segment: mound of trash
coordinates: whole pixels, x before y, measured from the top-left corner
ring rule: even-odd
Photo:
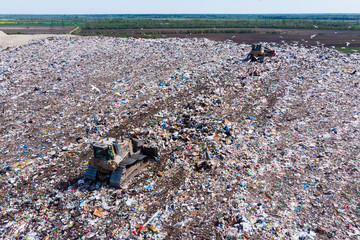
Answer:
[[[360,54],[347,55],[319,46],[306,47],[296,43],[288,44],[264,43],[264,46],[275,50],[276,55],[260,62],[242,62],[252,46],[230,42],[217,42],[204,39],[146,39],[94,37],[79,38],[63,36],[0,51],[0,237],[6,239],[201,239],[354,239],[360,236],[359,221],[360,212],[359,171],[360,147],[360,101],[359,78]],[[107,137],[138,136],[159,149],[159,156],[152,161],[122,189],[113,188],[105,181],[87,181],[84,175],[92,156],[91,143]]]

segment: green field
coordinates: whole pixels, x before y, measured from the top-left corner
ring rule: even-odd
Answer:
[[[181,20],[171,19],[97,19],[95,20],[87,21],[80,26],[84,29],[158,29],[166,29],[189,28],[265,28],[288,29],[313,29],[315,28],[321,30],[360,30],[360,26],[357,22],[345,21],[306,20],[247,20],[243,19],[235,20],[229,20],[217,19],[219,20],[208,19],[204,20],[200,19],[185,19]]]
[[[84,29],[161,29],[188,28],[267,28],[290,29],[310,29],[347,30],[360,30],[360,14],[273,14],[261,15],[213,14],[176,14],[172,15],[156,14],[145,14],[141,15],[0,15],[0,25],[54,26],[80,26]]]
[[[314,29],[315,27],[319,29],[342,30],[360,30],[360,15],[279,15],[135,15],[115,16],[108,18],[95,18],[86,20],[81,26],[84,29],[134,29],[138,28],[149,29],[165,29],[188,28],[267,28],[290,29]]]
[[[49,33],[58,34],[69,33],[73,28],[77,30],[71,34],[87,36],[94,36],[101,35],[113,37],[157,38],[168,37],[205,37],[212,40],[223,41],[229,39],[234,41],[251,43],[256,41],[277,42],[284,40],[288,42],[298,41],[305,42],[310,45],[317,44],[317,40],[327,46],[332,46],[327,42],[334,42],[334,46],[340,51],[348,53],[356,51],[360,45],[360,14],[267,14],[263,15],[235,14],[152,14],[130,15],[121,15],[0,15],[0,30],[10,34],[30,34]],[[350,47],[342,48],[347,42],[352,42]],[[340,33],[335,35],[336,30]]]
[[[14,26],[18,25],[23,26],[50,26],[48,27],[55,26],[77,26],[91,19],[87,17],[85,18],[75,15],[0,15],[0,26]]]
[[[360,52],[360,47],[352,47],[340,48],[339,47],[335,48],[335,49],[344,53],[351,53]]]

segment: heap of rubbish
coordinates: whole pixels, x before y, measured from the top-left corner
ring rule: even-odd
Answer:
[[[132,39],[97,37],[65,37],[58,37],[0,51],[0,238],[7,239],[298,239],[356,239],[360,237],[360,191],[359,187],[360,147],[360,92],[359,88],[360,54],[345,54],[318,46],[305,47],[297,43],[288,44],[262,43],[264,47],[275,50],[276,55],[262,62],[244,62],[251,46],[230,41],[218,42],[202,39]],[[88,180],[85,174],[93,158],[92,144],[102,139],[134,136],[157,148],[159,153],[147,162],[146,166],[119,188],[112,187],[108,181]]]

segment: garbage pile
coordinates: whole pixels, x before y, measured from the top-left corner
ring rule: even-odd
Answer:
[[[275,43],[263,45],[276,51],[276,57],[265,59],[264,63],[243,62],[250,46],[231,42],[217,42],[204,39],[132,39],[97,37],[57,37],[0,51],[0,237],[6,239],[250,239],[355,239],[360,237],[360,194],[359,190],[360,126],[359,54],[345,55],[334,50],[318,47],[305,47],[297,43],[279,45]],[[92,182],[85,179],[84,175],[91,157],[90,143],[105,137],[139,136],[159,148],[159,155],[123,189],[112,188],[107,182]]]

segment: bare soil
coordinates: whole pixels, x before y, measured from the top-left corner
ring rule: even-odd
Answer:
[[[68,32],[75,28],[71,26],[55,26],[51,27],[47,26],[0,26],[0,31],[2,31],[8,34],[20,33],[25,34],[63,34]]]
[[[178,32],[180,31],[185,32],[189,30],[197,31],[203,29],[123,29],[103,29],[99,30],[95,29],[85,29],[81,30],[81,34],[96,34],[105,32],[119,34],[123,33],[141,36],[167,37],[190,38],[206,38],[211,40],[220,41],[231,40],[238,43],[270,42],[276,42],[280,43],[283,41],[288,42],[300,42],[306,44],[324,44],[328,46],[342,47],[346,46],[346,42],[350,43],[350,46],[355,47],[360,47],[360,31],[344,30],[328,30],[306,29],[265,29],[263,28],[254,30],[260,33],[212,33],[196,34],[168,33],[164,34],[161,32]],[[250,30],[248,29],[232,29],[235,30]],[[147,34],[149,32],[154,32],[151,35]]]
[[[55,37],[61,35],[59,34],[14,34],[8,35],[0,30],[0,51],[7,48],[12,47],[16,47],[27,44],[32,43],[49,38]]]

